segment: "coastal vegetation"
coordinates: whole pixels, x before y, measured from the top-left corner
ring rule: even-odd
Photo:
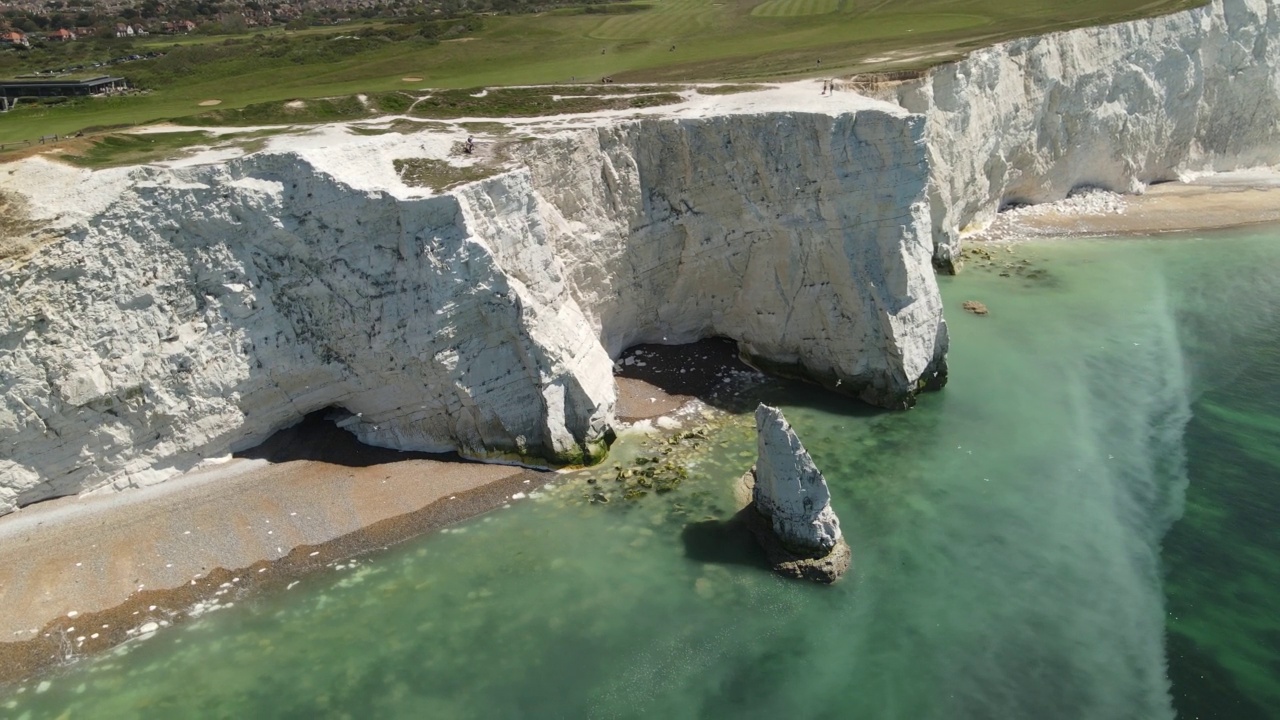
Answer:
[[[260,148],[267,136],[281,134],[282,130],[258,130],[214,135],[208,131],[189,131],[134,133],[106,132],[73,139],[60,145],[58,159],[76,166],[95,169],[142,164],[179,158],[201,147],[238,147],[248,152]]]
[[[37,247],[39,242],[31,237],[32,231],[38,229],[38,224],[31,221],[28,215],[25,202],[22,198],[11,193],[0,192],[0,260],[23,255]]]
[[[111,66],[109,72],[125,76],[142,92],[124,96],[73,99],[54,104],[24,103],[0,117],[0,143],[29,140],[45,135],[74,133],[89,126],[135,124],[199,113],[201,103],[216,99],[224,110],[292,100],[385,93],[412,88],[462,88],[561,83],[595,83],[607,77],[619,83],[752,80],[820,76],[929,65],[957,57],[968,49],[1021,35],[1165,13],[1200,4],[1199,0],[1084,0],[1070,5],[1039,0],[1013,6],[1004,0],[911,0],[890,4],[858,0],[822,3],[796,0],[739,1],[659,0],[648,3],[559,7],[541,13],[441,19],[404,18],[293,30],[274,28],[228,36],[149,37],[124,47],[164,53]],[[0,74],[31,72],[54,63],[55,55],[46,54],[37,61],[13,50],[0,53]],[[89,44],[66,43],[65,53],[80,53],[73,64],[91,72],[93,58],[120,54],[105,38],[97,51],[83,50]],[[324,117],[298,117],[296,122],[323,121]]]
[[[752,91],[760,89],[762,86],[758,84],[727,84],[723,85],[703,86],[696,89],[698,93],[704,95],[726,95]]]
[[[83,167],[100,168],[145,163],[168,158],[187,148],[197,145],[210,143],[211,136],[203,131],[188,132],[133,134],[111,134],[98,137],[92,141],[61,155],[61,159]]]
[[[488,90],[449,90],[431,93],[415,103],[411,112],[415,115],[434,118],[475,117],[532,117],[555,114],[566,114],[651,107],[679,102],[682,98],[672,88],[656,86],[624,87],[606,86],[587,86],[508,88]]]
[[[427,158],[406,158],[394,160],[394,168],[405,184],[414,187],[428,187],[441,192],[461,184],[477,181],[495,174],[496,168],[484,165],[456,166],[444,161]]]

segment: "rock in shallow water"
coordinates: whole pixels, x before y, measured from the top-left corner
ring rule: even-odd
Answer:
[[[779,409],[761,404],[756,411],[758,462],[742,480],[751,487],[752,502],[740,515],[761,544],[775,570],[785,576],[830,583],[842,576],[851,565],[851,551],[843,540],[838,519],[830,505],[830,494],[825,479]]]

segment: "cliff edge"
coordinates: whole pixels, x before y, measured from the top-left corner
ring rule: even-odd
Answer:
[[[739,112],[711,114],[705,105],[646,117],[587,119],[576,130],[546,129],[514,149],[515,159],[501,172],[443,193],[402,185],[391,167],[393,157],[445,155],[449,144],[418,136],[333,134],[321,141],[279,137],[263,152],[215,164],[85,171],[33,157],[0,179],[0,190],[24,196],[56,240],[0,265],[0,514],[40,499],[90,490],[150,484],[260,441],[318,409],[335,408],[344,427],[369,444],[401,449],[448,451],[490,461],[554,465],[588,463],[603,457],[615,423],[612,359],[630,344],[729,336],[756,362],[892,407],[908,406],[919,389],[945,381],[946,328],[931,267],[923,120],[891,105],[850,96],[826,112],[792,113],[796,98],[784,90],[755,94]]]
[[[963,60],[934,68],[919,79],[894,85],[876,93],[926,117],[931,176],[930,200],[937,267],[953,271],[963,234],[990,222],[1003,206],[1059,201],[1077,188],[1094,187],[1125,193],[1140,193],[1148,184],[1177,179],[1188,172],[1223,171],[1280,164],[1280,6],[1267,0],[1215,0],[1206,6],[1155,18],[1028,37],[974,51]]]

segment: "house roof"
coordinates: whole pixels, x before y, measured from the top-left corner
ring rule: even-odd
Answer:
[[[16,79],[0,79],[0,88],[23,88],[42,87],[62,89],[77,87],[91,87],[118,82],[124,82],[125,78],[110,76],[99,76],[94,78],[80,79],[28,79],[24,78]]]

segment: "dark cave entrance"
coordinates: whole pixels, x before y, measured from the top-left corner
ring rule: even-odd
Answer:
[[[308,414],[298,423],[277,431],[259,445],[233,453],[236,458],[259,459],[274,463],[302,460],[321,462],[351,467],[365,467],[413,459],[426,459],[455,462],[473,462],[453,453],[432,453],[416,451],[404,451],[368,445],[359,441],[355,435],[341,427],[340,423],[351,416],[351,412],[335,407],[328,407]]]

